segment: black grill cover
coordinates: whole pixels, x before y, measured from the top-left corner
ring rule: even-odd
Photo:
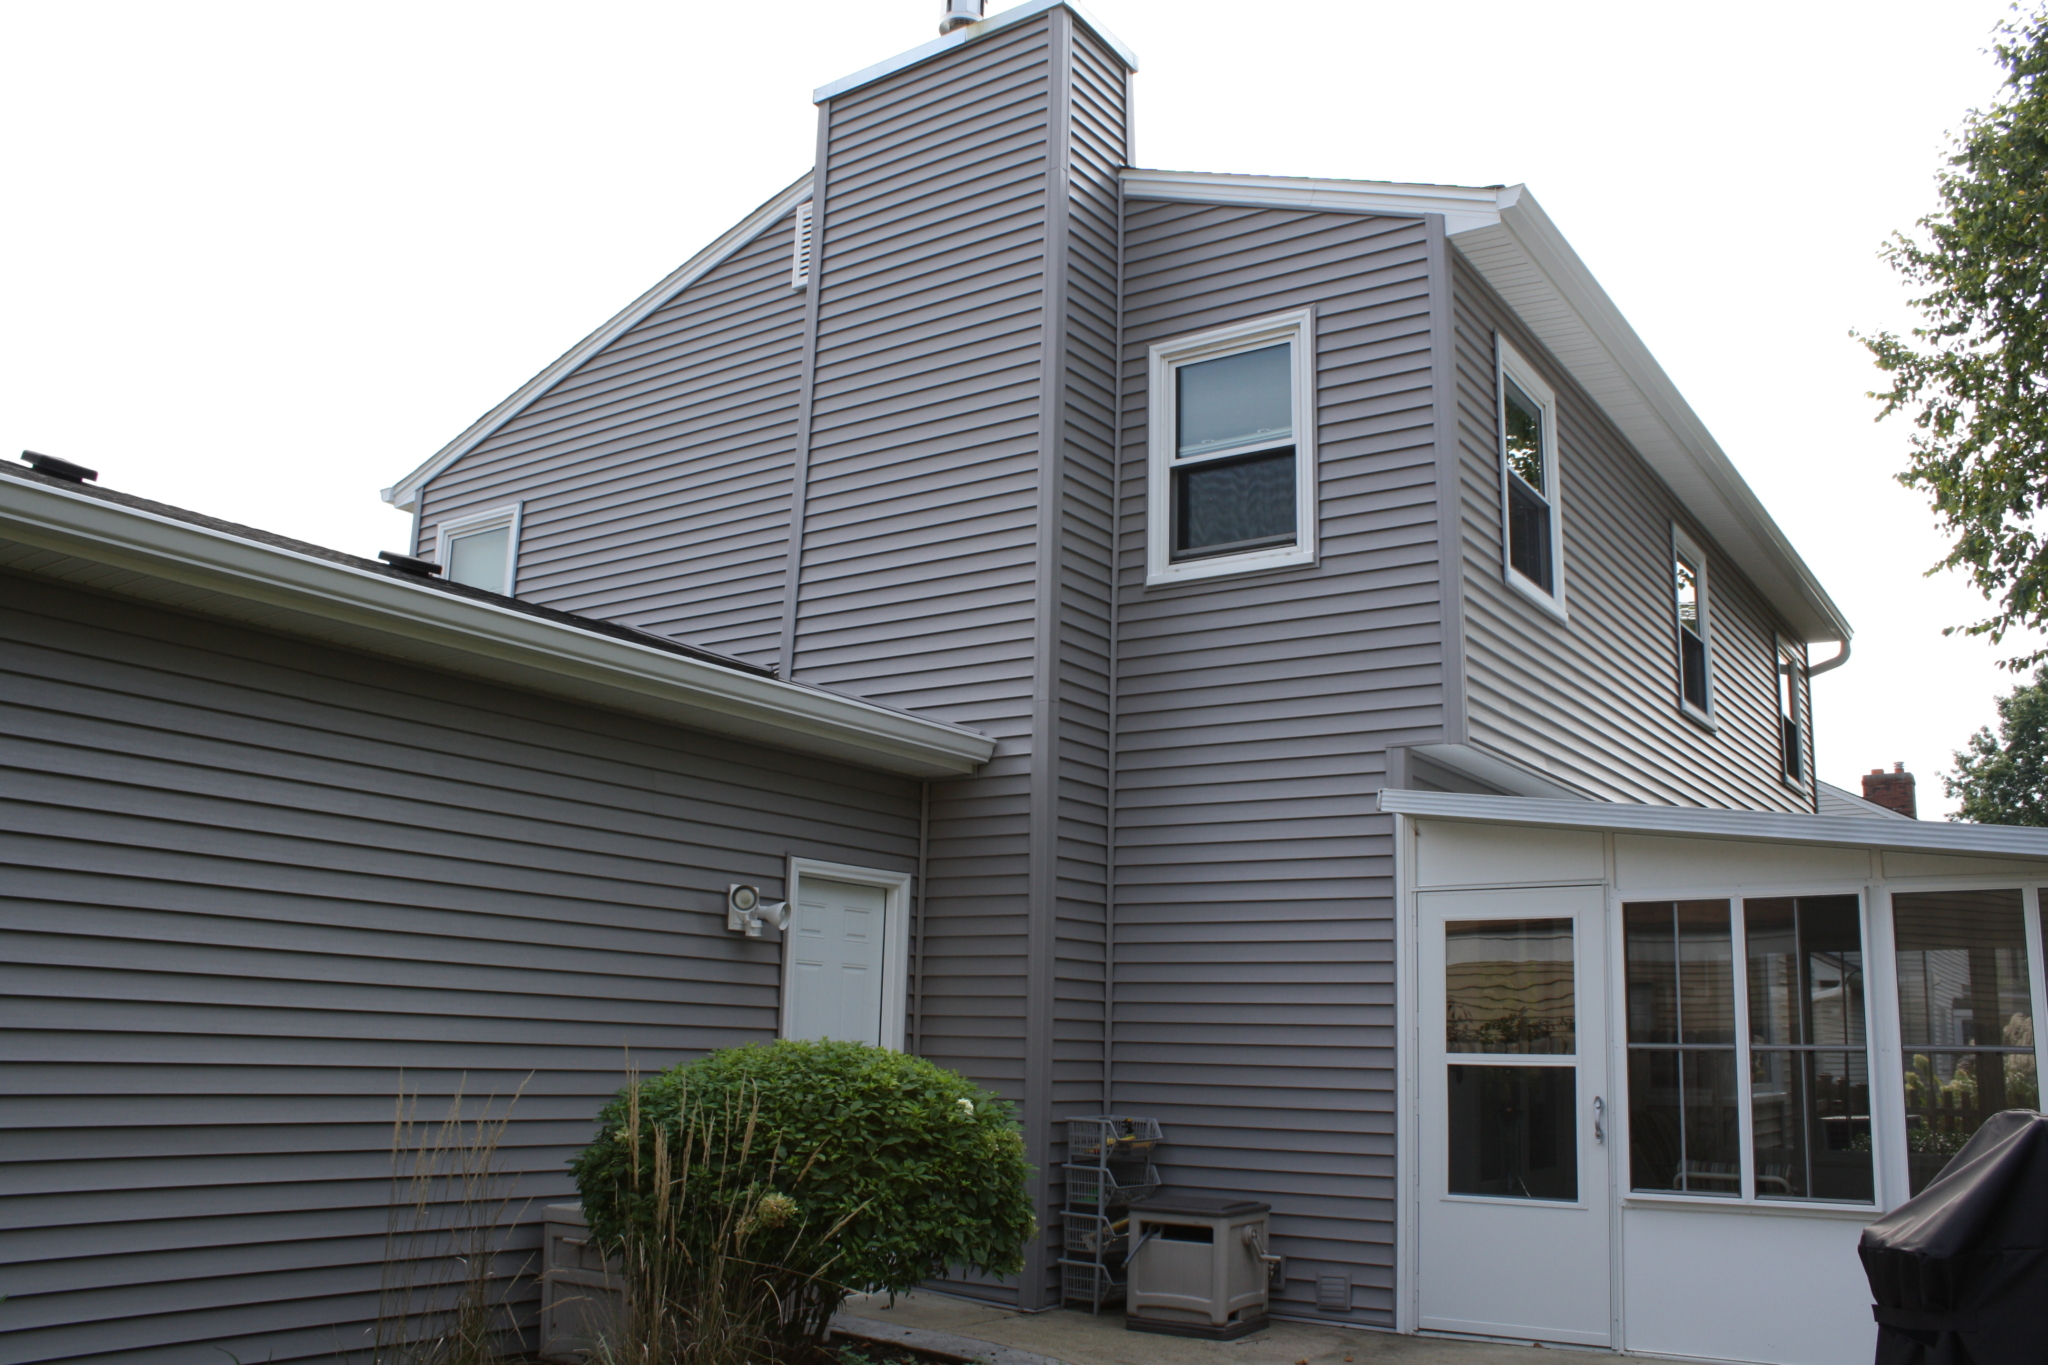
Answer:
[[[2048,1116],[2013,1109],[1992,1116],[1922,1193],[1864,1230],[1858,1250],[1875,1302],[1877,1365],[2048,1365]]]

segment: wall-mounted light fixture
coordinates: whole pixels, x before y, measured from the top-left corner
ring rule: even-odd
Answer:
[[[741,932],[750,938],[759,938],[764,925],[784,932],[790,923],[790,910],[787,902],[766,903],[762,899],[759,889],[753,885],[735,884],[728,888],[728,930]]]

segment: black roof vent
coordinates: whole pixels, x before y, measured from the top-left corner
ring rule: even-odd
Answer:
[[[52,456],[24,449],[19,457],[40,473],[74,482],[97,481],[98,477],[97,471]]]
[[[441,574],[442,566],[426,560],[389,551],[380,551],[377,556],[401,571],[430,576]]]

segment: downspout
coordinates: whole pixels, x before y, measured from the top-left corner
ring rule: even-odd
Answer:
[[[913,965],[911,1016],[907,1052],[920,1054],[923,986],[925,959],[922,940],[923,912],[925,907],[929,824],[930,780],[920,781],[920,805],[916,867],[912,905],[911,938]]]
[[[1806,671],[1809,680],[1821,674],[1832,670],[1841,666],[1849,660],[1851,652],[1851,642],[1846,634],[1840,642],[1840,648],[1837,655],[1819,664],[1810,664]]]

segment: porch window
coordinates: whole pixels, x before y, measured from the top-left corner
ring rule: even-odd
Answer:
[[[1870,1203],[1875,1196],[1859,898],[1848,895],[1790,898],[1627,903],[1622,909],[1626,964],[1630,1187],[1636,1190],[1732,1198]]]
[[[1311,318],[1300,312],[1158,344],[1151,349],[1151,465],[1149,504],[1148,585],[1306,564],[1314,560],[1313,361]]]
[[[1575,968],[1572,919],[1513,919],[1446,922],[1446,1053],[1516,1058],[1515,1064],[1478,1064],[1478,1058],[1447,1066],[1450,1194],[1570,1201],[1578,1197]]]
[[[2038,1109],[2040,1100],[2022,892],[2015,890],[1897,893],[1892,897],[1904,1073],[1908,1173],[1911,1193],[1918,1194],[1990,1115],[2009,1108]]]

